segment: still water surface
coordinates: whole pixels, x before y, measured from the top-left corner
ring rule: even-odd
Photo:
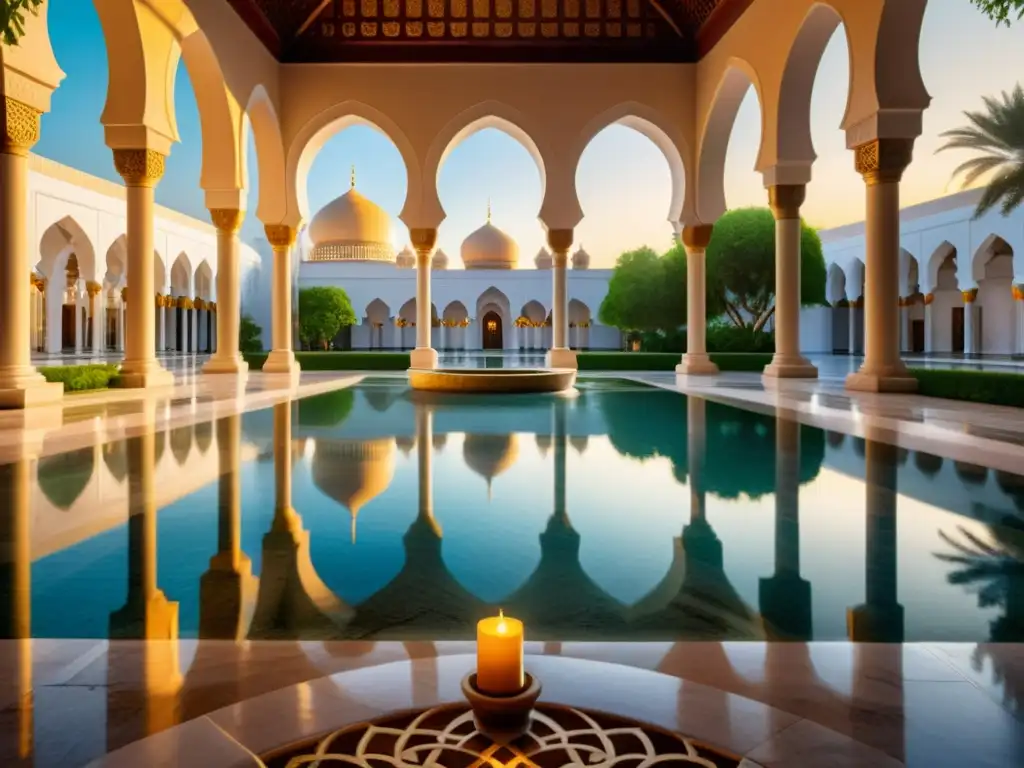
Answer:
[[[807,427],[779,418],[624,382],[582,382],[577,396],[419,398],[398,380],[370,379],[355,387],[279,406],[42,459],[31,476],[31,568],[0,570],[0,590],[8,597],[30,590],[31,632],[37,637],[473,638],[475,620],[499,607],[524,619],[531,639],[791,639],[889,641],[1024,640],[1024,478]]]

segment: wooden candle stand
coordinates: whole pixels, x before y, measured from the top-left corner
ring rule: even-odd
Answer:
[[[505,695],[493,695],[480,691],[476,683],[477,674],[473,672],[464,677],[461,684],[463,693],[471,707],[478,730],[497,742],[507,742],[519,737],[529,729],[531,715],[534,706],[541,692],[541,683],[529,673],[524,673],[524,687],[518,692]]]

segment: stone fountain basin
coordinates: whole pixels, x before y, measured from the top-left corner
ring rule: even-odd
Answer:
[[[410,368],[408,372],[410,386],[415,390],[433,392],[493,394],[512,393],[548,393],[561,392],[572,388],[575,382],[577,371],[573,369],[421,369]]]

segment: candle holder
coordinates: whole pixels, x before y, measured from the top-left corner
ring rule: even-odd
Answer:
[[[498,743],[511,741],[525,733],[529,728],[532,710],[541,692],[541,683],[529,673],[524,673],[525,684],[521,690],[515,693],[506,695],[495,695],[483,692],[477,686],[477,674],[473,672],[464,677],[461,684],[462,690],[471,707],[478,730]]]

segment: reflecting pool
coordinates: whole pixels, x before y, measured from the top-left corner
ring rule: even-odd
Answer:
[[[801,425],[783,415],[768,415],[626,382],[585,379],[574,396],[422,396],[397,379],[371,377],[350,388],[209,422],[143,429],[129,438],[0,467],[0,505],[10,510],[0,530],[2,636],[143,638],[472,639],[476,619],[500,608],[525,620],[531,640],[793,639],[879,641],[1024,640],[1024,478]]]

